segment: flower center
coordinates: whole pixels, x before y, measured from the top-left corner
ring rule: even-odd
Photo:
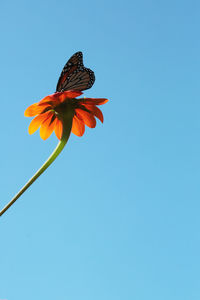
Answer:
[[[61,117],[68,116],[66,115],[71,115],[73,114],[74,116],[74,106],[72,101],[68,101],[72,99],[66,99],[65,101],[55,106],[54,109],[55,113]]]

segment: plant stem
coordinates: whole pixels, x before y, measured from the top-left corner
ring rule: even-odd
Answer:
[[[41,167],[33,176],[24,186],[14,197],[0,212],[0,216],[2,216],[13,203],[23,194],[38,177],[49,167],[61,152],[65,146],[69,138],[71,130],[72,124],[72,118],[71,113],[69,117],[69,114],[63,121],[63,130],[62,137],[60,141],[57,146],[53,152],[47,160]]]

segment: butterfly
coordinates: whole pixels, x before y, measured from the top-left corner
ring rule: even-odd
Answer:
[[[91,88],[94,83],[95,79],[95,76],[93,71],[89,69],[84,67],[83,60],[83,56],[82,52],[76,52],[67,62],[64,67],[59,78],[56,89],[56,92],[61,92],[69,90],[73,90],[82,91]]]

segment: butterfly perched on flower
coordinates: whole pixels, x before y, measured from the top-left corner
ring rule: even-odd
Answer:
[[[56,89],[56,92],[61,92],[69,90],[83,91],[84,90],[91,88],[94,83],[95,79],[95,76],[93,71],[89,69],[84,67],[83,60],[83,56],[82,52],[76,52],[67,62],[64,67],[59,78]]]
[[[36,116],[31,122],[29,126],[29,133],[32,134],[40,127],[40,135],[42,139],[46,140],[52,133],[54,130],[58,139],[62,139],[63,129],[63,121],[67,112],[71,112],[73,119],[72,117],[71,132],[78,136],[82,136],[85,131],[85,125],[91,128],[96,127],[96,121],[95,117],[99,119],[103,124],[103,115],[101,111],[97,106],[100,105],[105,104],[108,100],[104,98],[75,98],[83,94],[82,91],[91,88],[95,80],[94,72],[83,65],[83,56],[82,52],[76,52],[67,62],[64,67],[58,81],[55,93],[47,96],[38,102],[33,104],[26,109],[25,116],[30,117]]]
[[[62,151],[68,140],[71,132],[78,136],[82,136],[85,131],[85,125],[91,128],[96,127],[96,121],[95,117],[99,119],[103,124],[103,115],[101,111],[97,106],[107,103],[109,99],[103,98],[75,98],[83,94],[82,91],[91,88],[95,80],[94,72],[83,65],[83,57],[82,52],[77,52],[67,62],[62,71],[58,81],[55,93],[47,96],[38,102],[31,105],[26,109],[24,113],[26,117],[35,117],[31,122],[29,126],[29,133],[32,134],[40,127],[40,135],[43,140],[46,140],[52,133],[54,131],[58,139],[60,140],[56,148],[44,164],[15,196],[0,212],[1,217],[6,211],[30,186],[52,163],[60,153]]]

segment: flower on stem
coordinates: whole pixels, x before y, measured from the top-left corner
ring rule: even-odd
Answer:
[[[58,92],[51,95],[47,96],[37,103],[33,104],[26,109],[24,113],[26,117],[35,117],[31,122],[29,126],[29,134],[33,134],[40,126],[40,135],[43,140],[46,140],[52,133],[54,130],[56,135],[59,140],[62,138],[63,126],[63,121],[65,114],[70,111],[73,115],[72,126],[72,133],[78,136],[82,136],[85,131],[85,125],[93,129],[96,125],[96,116],[103,124],[103,115],[101,111],[96,105],[100,105],[105,104],[109,100],[102,98],[81,98],[77,99],[75,98],[83,94],[81,91],[77,91],[69,90],[70,91]]]
[[[40,135],[43,140],[46,140],[52,133],[54,130],[59,141],[58,145],[46,161],[13,198],[0,212],[1,217],[13,204],[53,162],[58,156],[64,148],[69,138],[71,132],[78,136],[83,136],[85,129],[85,125],[91,128],[96,127],[96,117],[103,123],[103,115],[101,111],[97,106],[104,104],[109,100],[102,98],[83,98],[75,99],[82,94],[82,91],[90,88],[94,84],[95,78],[94,72],[83,65],[83,54],[79,51],[72,56],[65,65],[59,78],[55,93],[51,95],[47,96],[37,103],[35,103],[28,107],[25,112],[25,116],[30,117],[35,117],[31,122],[29,126],[29,133],[32,134],[40,127]]]

